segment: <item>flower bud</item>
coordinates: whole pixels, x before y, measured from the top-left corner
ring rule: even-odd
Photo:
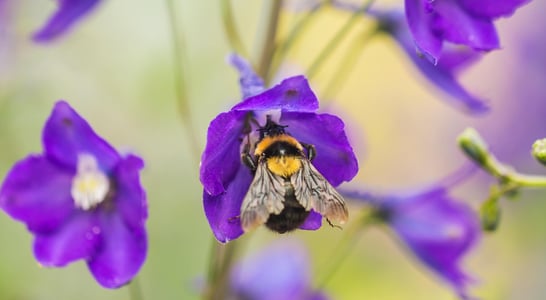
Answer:
[[[483,203],[480,209],[480,213],[482,228],[485,231],[492,232],[496,230],[500,222],[501,216],[501,209],[498,202],[499,197],[495,195],[496,196],[492,196]]]
[[[535,141],[532,147],[532,155],[542,164],[546,166],[546,138]]]
[[[489,157],[488,149],[487,145],[483,140],[477,131],[473,128],[467,128],[458,136],[458,144],[466,154],[466,155],[480,165],[485,166]]]

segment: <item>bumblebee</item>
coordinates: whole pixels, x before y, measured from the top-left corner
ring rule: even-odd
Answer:
[[[268,114],[265,126],[258,128],[260,135],[254,149],[254,155],[250,155],[250,141],[245,144],[242,156],[242,161],[254,174],[254,178],[242,203],[240,217],[243,230],[247,232],[263,224],[270,229],[279,233],[284,233],[296,229],[302,225],[312,209],[327,218],[328,224],[332,221],[342,224],[348,220],[348,211],[343,198],[327,180],[316,169],[311,162],[316,155],[314,146],[300,142],[285,131],[286,126],[275,123]]]

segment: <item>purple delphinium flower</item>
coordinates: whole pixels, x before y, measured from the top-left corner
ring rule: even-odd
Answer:
[[[317,154],[312,164],[334,187],[351,179],[356,175],[358,168],[357,161],[344,131],[344,123],[338,117],[328,114],[317,114],[318,101],[304,76],[289,77],[270,89],[258,88],[262,82],[245,61],[234,55],[232,62],[241,74],[241,84],[244,100],[233,107],[230,111],[219,114],[211,123],[208,130],[207,143],[201,159],[200,179],[204,187],[204,211],[214,234],[220,242],[227,242],[240,236],[243,232],[239,218],[242,201],[249,188],[253,176],[250,170],[241,163],[241,154],[249,136],[255,143],[257,124],[264,126],[265,122],[264,115],[270,115],[277,119],[277,123],[286,127],[286,131],[298,140],[315,146]],[[321,226],[322,216],[312,210],[301,229],[317,230]]]
[[[230,284],[231,296],[225,299],[266,300],[275,300],[279,299],[292,300],[325,300],[330,299],[324,293],[312,290],[309,261],[309,255],[303,246],[299,243],[286,241],[273,244],[253,256],[247,258],[233,268],[230,278]]]
[[[483,113],[489,109],[483,100],[470,94],[457,80],[458,73],[466,67],[475,62],[481,57],[481,53],[472,50],[466,47],[457,46],[453,44],[446,43],[442,52],[438,59],[436,64],[432,64],[416,51],[414,42],[411,36],[409,28],[401,11],[392,10],[383,12],[371,11],[369,14],[377,19],[380,23],[380,28],[393,37],[423,75],[432,83],[450,96],[454,103],[466,111],[472,113]]]
[[[45,25],[36,32],[33,36],[33,40],[37,42],[48,42],[55,39],[67,31],[82,18],[89,13],[96,7],[100,0],[57,0],[58,4],[58,9],[50,18]]]
[[[469,46],[472,50],[483,51],[489,51],[500,48],[499,39],[493,21],[501,17],[511,16],[517,8],[531,1],[529,0],[439,0],[435,1],[421,0],[405,0],[406,15],[411,32],[418,48],[434,63],[441,55],[442,49],[445,42]]]
[[[477,242],[481,232],[478,217],[472,209],[463,203],[455,201],[448,193],[449,188],[465,179],[474,169],[463,169],[439,184],[421,191],[398,195],[381,196],[373,195],[360,191],[339,190],[342,194],[349,198],[360,200],[372,205],[379,219],[389,225],[394,232],[413,254],[429,268],[450,284],[461,299],[469,299],[466,286],[473,281],[460,267],[461,260]]]
[[[122,156],[104,140],[96,134],[87,122],[72,109],[68,103],[59,100],[55,106],[43,130],[43,139],[44,153],[31,155],[15,164],[6,177],[0,189],[0,207],[13,218],[26,224],[28,228],[34,235],[34,254],[39,263],[46,267],[61,267],[80,259],[84,259],[96,280],[103,286],[109,288],[117,288],[129,282],[137,273],[145,260],[147,249],[147,240],[145,228],[147,209],[144,191],[139,181],[139,172],[144,163],[139,157],[132,155]]]

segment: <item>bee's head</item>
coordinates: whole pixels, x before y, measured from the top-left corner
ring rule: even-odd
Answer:
[[[285,125],[280,125],[276,123],[272,120],[270,115],[267,115],[267,118],[266,123],[262,128],[261,126],[258,130],[260,133],[260,140],[267,136],[275,136],[285,134],[285,132],[284,128],[289,127]]]

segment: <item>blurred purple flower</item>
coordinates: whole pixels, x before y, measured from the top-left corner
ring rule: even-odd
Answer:
[[[370,15],[374,16],[380,23],[381,28],[393,37],[419,70],[429,81],[449,95],[456,105],[471,113],[482,113],[488,110],[488,108],[484,101],[472,95],[463,87],[459,83],[456,77],[459,71],[471,64],[475,62],[481,57],[480,53],[467,48],[446,43],[442,52],[436,64],[432,64],[416,51],[415,44],[411,36],[411,34],[402,12],[393,10],[383,12],[371,11]]]
[[[58,4],[58,9],[50,18],[45,25],[36,32],[33,36],[33,40],[37,42],[49,42],[57,38],[66,32],[86,15],[88,14],[96,7],[100,0],[57,0]]]
[[[472,209],[463,203],[454,201],[448,194],[449,187],[467,178],[474,169],[464,169],[454,174],[442,183],[415,193],[399,195],[379,196],[357,191],[339,190],[344,195],[350,198],[359,199],[373,205],[379,218],[388,224],[400,239],[417,258],[433,271],[450,284],[461,299],[471,299],[466,291],[467,285],[473,281],[460,267],[460,261],[478,241],[481,232],[478,217]]]
[[[423,0],[405,0],[406,15],[411,32],[418,48],[434,63],[441,55],[444,43],[448,42],[467,46],[474,50],[483,51],[489,51],[500,48],[498,36],[493,21],[501,17],[511,16],[517,8],[531,1],[529,0],[439,0],[435,1]]]
[[[139,181],[139,171],[143,166],[143,161],[139,157],[132,155],[123,157],[104,140],[96,134],[86,121],[73,110],[67,102],[58,101],[43,129],[44,154],[31,155],[15,164],[8,174],[0,189],[0,207],[13,218],[25,223],[34,236],[34,254],[41,265],[48,267],[61,267],[80,259],[85,259],[92,274],[101,285],[108,288],[117,288],[129,282],[137,273],[145,260],[147,249],[147,240],[145,228],[147,209],[144,191]]]
[[[358,168],[356,158],[345,134],[343,121],[337,117],[329,114],[317,114],[318,101],[308,84],[307,79],[303,76],[290,77],[270,89],[259,88],[262,81],[245,61],[234,55],[232,62],[241,75],[241,84],[244,100],[233,107],[230,111],[219,114],[210,124],[208,130],[207,143],[201,159],[200,179],[204,187],[204,211],[214,234],[220,242],[227,242],[236,238],[243,234],[239,218],[242,201],[252,181],[252,175],[248,168],[241,163],[241,157],[243,142],[247,135],[256,133],[256,122],[264,124],[264,115],[275,115],[279,124],[288,126],[287,131],[297,140],[314,145],[318,154],[312,163],[334,187],[351,179],[356,175]],[[312,211],[300,229],[315,230],[321,227],[322,215]]]
[[[247,258],[242,262],[234,267],[230,279],[230,284],[232,295],[226,299],[265,300],[275,300],[279,299],[288,300],[325,300],[330,299],[324,293],[312,290],[309,261],[308,259],[309,255],[305,249],[301,244],[293,242],[284,242],[271,245],[261,252]]]

